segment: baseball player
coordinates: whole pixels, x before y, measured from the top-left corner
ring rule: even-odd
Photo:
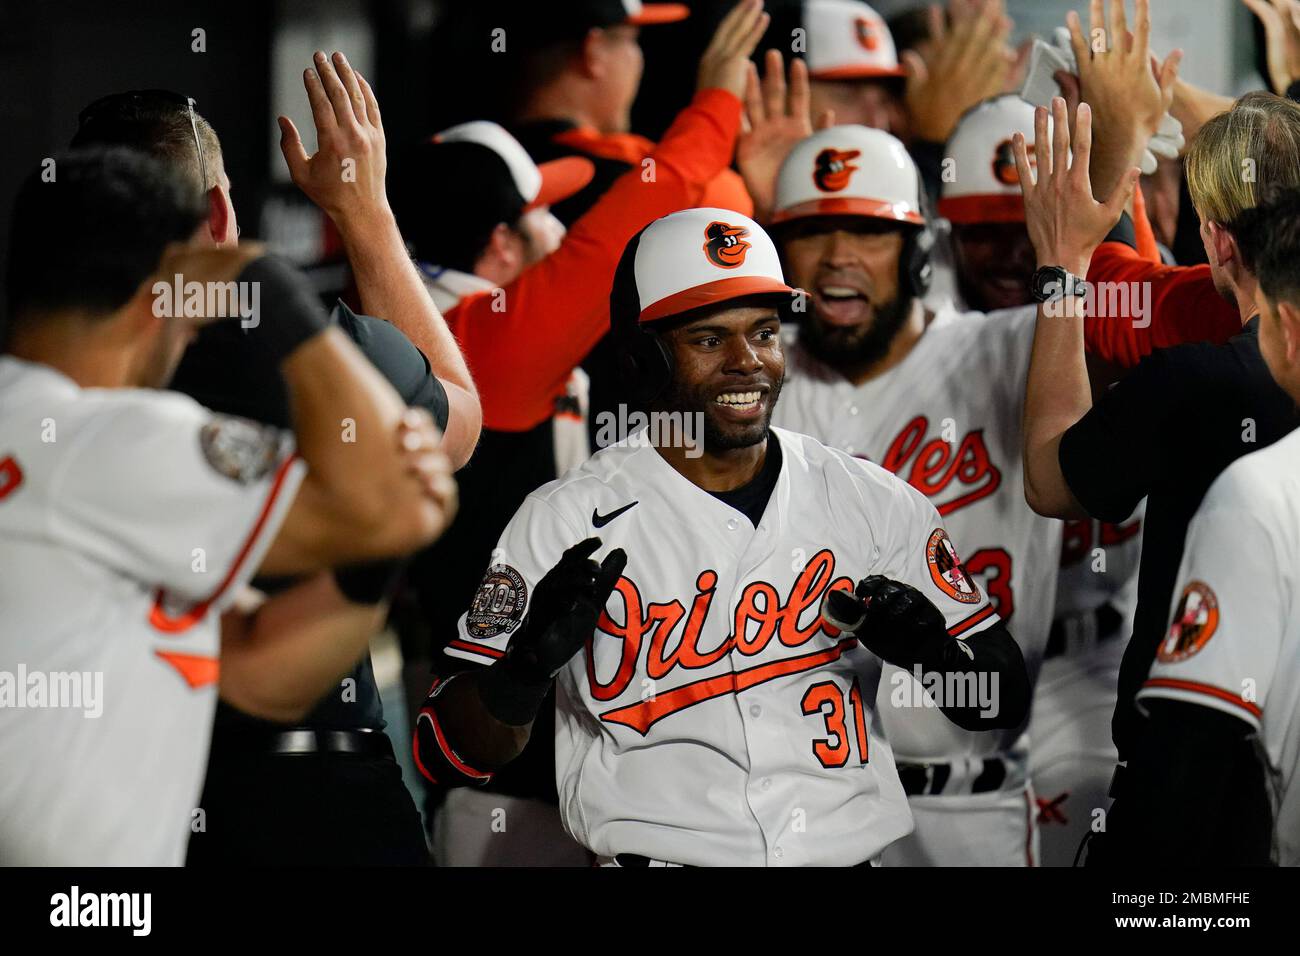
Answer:
[[[416,753],[433,774],[481,778],[518,751],[553,676],[557,684],[556,773],[565,828],[606,863],[622,865],[856,865],[870,860],[911,828],[910,814],[874,700],[884,661],[990,693],[981,706],[975,693],[945,693],[943,713],[966,728],[1017,726],[1024,716],[1030,686],[1019,649],[960,560],[937,512],[924,497],[885,470],[769,424],[785,376],[776,306],[791,299],[772,242],[754,221],[726,209],[691,209],[654,221],[627,244],[611,293],[611,313],[632,379],[658,420],[531,495],[510,523],[449,653],[486,667],[435,685],[418,721]],[[701,454],[677,440],[672,422],[687,414],[703,419]]]
[[[0,775],[0,860],[12,864],[178,865],[195,818],[217,696],[264,720],[289,721],[303,715],[363,653],[384,612],[372,582],[320,576],[267,601],[255,613],[232,604],[253,573],[296,574],[406,553],[438,535],[455,503],[449,464],[418,415],[409,428],[400,399],[325,316],[306,280],[253,248],[196,251],[171,245],[192,241],[207,213],[194,184],[165,165],[130,150],[94,148],[55,156],[56,182],[32,172],[15,202],[6,284],[9,324],[0,377],[0,761],[14,771]],[[293,406],[296,436],[208,411],[186,397],[154,390],[167,380],[207,309],[171,298],[172,281],[240,290],[259,299],[248,331],[280,362]],[[355,423],[357,442],[341,444],[337,423],[347,415]]]
[[[1035,311],[1031,308],[982,314],[944,310],[931,317],[918,301],[927,289],[929,236],[921,205],[919,174],[901,143],[885,132],[858,126],[838,126],[816,133],[795,147],[780,170],[773,232],[792,283],[809,292],[797,340],[790,346],[786,393],[775,419],[780,426],[815,436],[839,450],[877,463],[925,494],[968,551],[963,566],[1005,619],[1013,619],[1031,679],[1036,677],[1049,630],[1061,535],[1059,522],[1035,515],[1025,504],[1021,482],[1020,417]],[[896,696],[895,687],[909,675],[887,670],[877,705],[916,818],[916,831],[886,852],[887,864],[1026,865],[1036,861],[1035,808],[1029,777],[1028,743],[1021,725],[997,733],[968,734],[923,706],[919,684]]]
[[[1037,801],[1042,864],[1068,867],[1093,820],[1091,809],[1106,806],[1106,794],[1116,757],[1108,726],[1115,703],[1119,664],[1136,605],[1136,579],[1141,546],[1141,511],[1122,523],[1075,518],[1064,522],[1054,609],[1032,711],[1030,760]],[[1033,300],[1029,282],[1034,263],[1012,147],[1013,133],[1033,130],[1033,107],[1016,96],[1004,96],[981,104],[964,116],[944,151],[954,174],[944,180],[937,211],[950,222],[958,284],[967,307],[983,311],[1028,306]],[[1091,335],[1090,349],[1104,354],[1116,347],[1102,340],[1106,322]]]
[[[1300,552],[1300,432],[1293,432],[1275,444],[1232,463],[1212,484],[1190,525],[1174,591],[1170,625],[1138,695],[1138,705],[1146,714],[1131,763],[1134,779],[1123,855],[1152,864],[1300,864],[1300,687],[1293,678],[1300,670],[1300,620],[1296,606]],[[1236,228],[1255,235],[1260,348],[1271,375],[1292,399],[1300,401],[1300,365],[1294,345],[1300,337],[1300,229],[1300,193],[1292,188],[1248,212]]]

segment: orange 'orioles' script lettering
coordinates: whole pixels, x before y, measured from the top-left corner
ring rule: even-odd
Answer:
[[[902,478],[929,498],[934,499],[935,506],[942,517],[994,493],[1000,485],[1001,473],[990,459],[981,430],[975,430],[966,435],[954,453],[949,442],[939,438],[924,442],[929,426],[928,418],[917,415],[893,440],[881,464],[886,469]],[[959,485],[956,496],[943,495],[955,479]]]
[[[745,586],[734,609],[732,633],[712,649],[699,645],[717,588],[717,572],[705,569],[696,578],[696,592],[688,612],[680,601],[646,604],[635,582],[622,576],[614,591],[621,597],[625,612],[621,623],[603,611],[597,630],[622,642],[618,667],[610,681],[602,683],[595,674],[592,635],[586,647],[587,675],[592,698],[602,701],[614,700],[626,692],[635,674],[645,646],[645,674],[656,681],[678,670],[698,670],[712,666],[734,651],[745,656],[758,656],[775,640],[789,649],[801,647],[819,633],[838,638],[840,632],[817,616],[806,626],[800,627],[799,620],[811,608],[818,607],[825,592],[832,589],[853,590],[854,582],[848,577],[834,578],[835,556],[826,548],[813,555],[792,585],[789,594],[783,602],[772,584],[756,580]],[[770,662],[681,685],[643,701],[602,713],[600,719],[629,726],[643,735],[658,721],[693,704],[727,694],[734,694],[771,679],[817,668],[837,659],[857,641],[850,637],[827,649]],[[679,639],[670,647],[670,641],[684,620]]]

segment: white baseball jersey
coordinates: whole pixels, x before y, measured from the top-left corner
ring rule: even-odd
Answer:
[[[966,570],[982,584],[1022,650],[1031,680],[1036,679],[1050,627],[1061,539],[1061,522],[1036,515],[1024,501],[1021,410],[1037,309],[1025,307],[986,314],[940,310],[905,359],[884,373],[858,386],[817,360],[795,341],[786,349],[787,377],[773,420],[783,427],[811,435],[849,454],[876,462],[929,497],[962,550]],[[972,733],[956,727],[936,710],[886,706],[900,676],[887,669],[879,703],[888,736],[899,758],[919,762],[946,761],[1011,752],[1025,753],[1020,730]]]
[[[998,621],[993,608],[953,558],[952,545],[932,504],[892,475],[804,436],[773,428],[783,452],[780,475],[757,529],[743,514],[686,480],[636,433],[529,496],[502,536],[496,559],[447,653],[484,664],[498,659],[524,615],[531,590],[568,547],[595,534],[603,540],[597,561],[614,548],[624,548],[629,561],[590,642],[557,677],[556,772],[562,818],[575,838],[601,857],[630,852],[673,863],[700,865],[851,865],[870,859],[911,829],[911,819],[890,748],[873,707],[881,661],[819,618],[820,600],[829,587],[851,589],[861,577],[880,573],[916,586],[944,613],[954,637],[971,638]]]
[[[1300,866],[1300,682],[1295,679],[1300,672],[1300,432],[1294,432],[1273,445],[1236,461],[1213,483],[1190,526],[1173,601],[1170,630],[1158,649],[1147,680],[1137,695],[1140,701],[1154,697],[1169,698],[1213,708],[1243,719],[1257,732],[1270,761],[1277,800],[1275,828],[1281,865]]]
[[[220,613],[257,567],[295,495],[304,469],[286,434],[238,419],[218,417],[182,395],[151,390],[81,388],[52,368],[0,356],[0,763],[0,863],[30,865],[181,865],[205,770],[217,691]]]

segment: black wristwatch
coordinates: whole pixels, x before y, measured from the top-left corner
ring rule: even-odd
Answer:
[[[1066,296],[1082,296],[1086,293],[1087,283],[1084,278],[1070,273],[1060,266],[1041,266],[1034,272],[1031,282],[1032,293],[1036,301],[1041,302],[1055,301]]]

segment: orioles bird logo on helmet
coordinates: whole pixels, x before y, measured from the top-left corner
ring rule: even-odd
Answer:
[[[861,155],[861,150],[842,151],[831,148],[823,149],[816,157],[813,179],[818,189],[825,192],[833,192],[842,190],[848,186],[851,176],[859,167],[850,165],[850,161]]]
[[[872,20],[860,17],[855,21],[857,42],[868,51],[875,51],[879,45],[878,27]]]
[[[1018,186],[1020,181],[1011,139],[1004,139],[995,147],[992,165],[992,172],[996,181],[1006,186]],[[1031,168],[1036,170],[1036,157],[1034,144],[1026,143],[1028,160]]]
[[[748,228],[736,226],[720,221],[713,221],[705,229],[706,241],[703,246],[704,251],[710,262],[719,267],[729,269],[736,268],[743,264],[751,244],[742,237],[748,235]]]

